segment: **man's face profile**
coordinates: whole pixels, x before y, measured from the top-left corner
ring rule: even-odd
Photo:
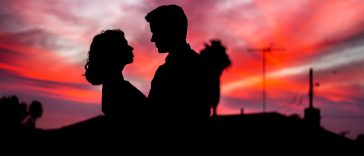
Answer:
[[[158,48],[158,52],[161,53],[165,53],[170,51],[170,47],[171,47],[173,43],[173,38],[170,36],[173,34],[169,33],[168,29],[162,27],[157,24],[153,23],[150,23],[150,27],[152,34],[151,42],[154,42],[156,47]]]

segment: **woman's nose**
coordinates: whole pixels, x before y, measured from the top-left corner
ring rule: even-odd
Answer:
[[[155,41],[155,38],[153,34],[150,41],[153,42]]]

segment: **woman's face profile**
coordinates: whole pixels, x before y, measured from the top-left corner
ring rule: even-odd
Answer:
[[[123,37],[122,38],[122,48],[120,52],[122,53],[122,57],[124,58],[120,58],[125,61],[126,64],[128,64],[132,63],[134,59],[133,59],[134,57],[133,52],[134,48],[128,44],[127,40]]]

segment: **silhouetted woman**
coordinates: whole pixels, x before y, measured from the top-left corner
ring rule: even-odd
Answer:
[[[134,122],[136,118],[142,115],[143,109],[146,102],[146,97],[135,87],[123,78],[122,71],[126,65],[133,62],[133,48],[128,43],[124,36],[124,33],[120,30],[107,30],[102,32],[94,37],[90,47],[88,59],[85,67],[86,71],[85,74],[87,81],[93,85],[102,85],[102,110],[106,117],[112,121],[122,124],[126,122]]]

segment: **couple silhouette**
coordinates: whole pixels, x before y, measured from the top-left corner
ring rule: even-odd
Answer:
[[[107,30],[102,32],[94,37],[90,47],[88,59],[85,67],[86,71],[85,74],[87,81],[93,85],[102,85],[102,110],[106,118],[116,124],[124,123],[132,124],[141,123],[148,124],[148,127],[175,128],[180,128],[193,127],[193,129],[203,126],[207,123],[211,112],[211,101],[217,101],[212,98],[217,90],[215,82],[212,77],[213,73],[209,67],[207,60],[193,50],[186,41],[188,20],[182,8],[176,5],[163,5],[153,10],[146,15],[145,19],[149,23],[152,34],[151,40],[155,45],[159,53],[168,53],[164,64],[160,65],[155,74],[151,84],[151,88],[148,97],[143,94],[135,87],[123,78],[122,71],[127,64],[133,63],[133,49],[125,38],[123,31],[119,30]]]

